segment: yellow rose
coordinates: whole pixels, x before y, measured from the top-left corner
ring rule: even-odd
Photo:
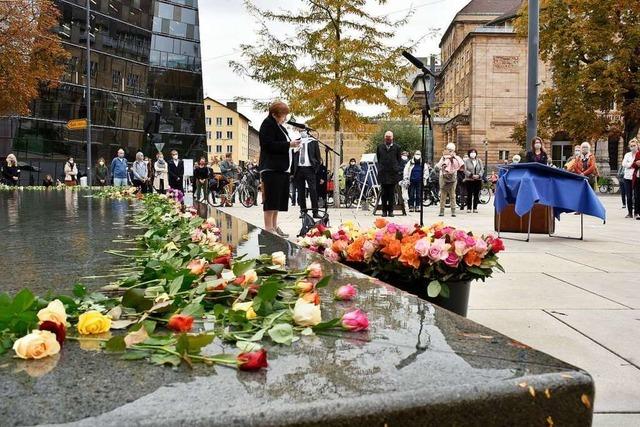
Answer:
[[[253,302],[251,301],[247,302],[239,303],[234,303],[232,306],[232,310],[235,311],[248,311],[252,306]]]
[[[246,312],[246,317],[249,321],[250,320],[257,318],[257,314],[256,313],[252,307],[250,307]]]
[[[79,316],[77,327],[79,333],[83,335],[95,334],[99,334],[110,330],[111,324],[111,319],[97,311],[93,310],[84,313]]]
[[[66,321],[67,317],[65,309],[61,301],[57,299],[50,302],[47,307],[40,310],[37,314],[40,323],[47,321],[51,321],[58,324],[66,325]]]
[[[296,301],[293,312],[293,319],[296,324],[300,326],[307,327],[314,326],[321,323],[321,313],[319,305],[316,305],[313,303],[308,302],[301,298]]]
[[[36,330],[14,342],[13,349],[17,357],[24,359],[39,359],[60,353],[60,345],[56,339],[56,335],[49,331]]]

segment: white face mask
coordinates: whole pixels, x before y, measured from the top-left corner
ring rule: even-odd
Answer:
[[[581,151],[583,155],[585,155],[589,153],[589,149],[587,148],[582,148]]]
[[[403,156],[400,157],[404,160],[407,160],[408,157],[403,155]]]
[[[475,159],[477,155],[477,153],[473,152],[471,154],[470,152],[470,157],[473,159]]]
[[[104,163],[105,162],[101,161],[100,160],[99,165],[103,166],[101,165],[104,165]]]
[[[541,150],[541,145],[540,143],[536,143],[535,145],[534,143],[534,148],[539,150],[540,148]]]

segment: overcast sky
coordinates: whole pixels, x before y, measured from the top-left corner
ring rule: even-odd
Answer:
[[[258,26],[255,18],[247,12],[242,0],[199,0],[200,27],[203,68],[204,94],[224,103],[232,100],[237,96],[261,99],[272,99],[277,94],[270,87],[234,73],[229,67],[229,60],[241,60],[240,45],[253,43],[257,40],[256,33]],[[400,19],[413,7],[414,12],[407,25],[398,30],[394,43],[405,44],[409,41],[421,40],[414,51],[417,56],[427,56],[433,53],[439,53],[438,46],[441,35],[455,15],[470,0],[389,0],[385,6],[378,5],[376,1],[370,0],[369,10],[378,15],[388,14],[391,19]],[[295,10],[303,2],[299,0],[254,0],[258,6],[286,10]],[[254,111],[251,104],[240,104],[238,109],[252,120],[254,127],[258,127],[265,116],[264,112]],[[382,111],[375,107],[361,107],[360,112],[366,114],[375,114]],[[439,29],[437,37],[424,37],[430,29]],[[283,31],[293,27],[285,26],[276,29]]]

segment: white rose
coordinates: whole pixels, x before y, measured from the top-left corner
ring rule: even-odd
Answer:
[[[40,310],[37,314],[37,316],[40,322],[41,323],[45,321],[51,321],[58,324],[66,325],[66,321],[67,317],[65,309],[61,301],[57,299],[50,302],[47,307]]]
[[[278,265],[283,266],[286,264],[286,255],[281,251],[276,252],[272,253],[272,262],[274,265]]]
[[[300,326],[307,327],[314,326],[321,323],[321,311],[319,306],[312,303],[306,301],[300,298],[296,302],[293,312],[293,319],[296,324]]]
[[[24,359],[39,359],[59,353],[60,349],[60,345],[57,340],[55,334],[49,331],[36,330],[14,342],[13,349],[17,357]]]
[[[245,280],[244,284],[251,284],[255,283],[258,279],[258,275],[254,269],[250,269],[244,273]]]

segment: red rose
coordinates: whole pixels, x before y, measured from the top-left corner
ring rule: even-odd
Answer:
[[[193,316],[180,314],[174,314],[169,320],[167,326],[170,329],[176,332],[187,332],[191,331],[193,324],[194,320]]]
[[[503,241],[499,238],[493,238],[495,239],[491,239],[488,243],[490,244],[491,248],[492,251],[497,254],[498,253],[506,249],[505,248]]]
[[[245,281],[245,275],[242,275],[234,279],[233,283],[236,285],[242,285]]]
[[[66,326],[60,323],[55,322],[51,321],[43,321],[39,326],[39,330],[49,331],[55,334],[57,342],[62,346],[66,336]]]
[[[246,371],[253,371],[268,367],[267,358],[267,353],[265,349],[261,349],[253,352],[240,353],[236,358],[238,365],[238,369]]]
[[[231,256],[229,255],[224,255],[226,256],[221,256],[213,260],[213,264],[221,264],[225,266],[226,268],[230,268]]]

